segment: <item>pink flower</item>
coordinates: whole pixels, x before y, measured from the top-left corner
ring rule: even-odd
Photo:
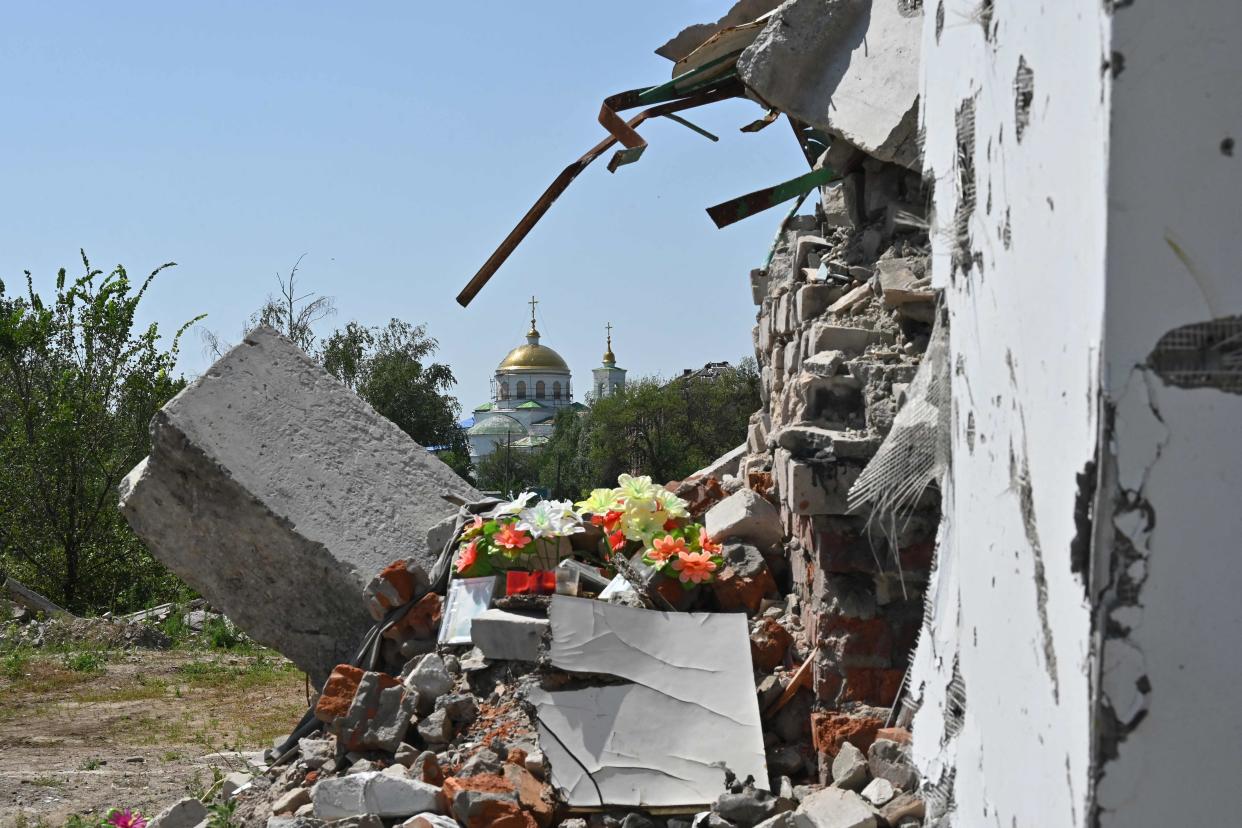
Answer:
[[[685,539],[669,535],[654,540],[652,547],[647,553],[647,557],[656,562],[662,562],[688,551]]]
[[[681,582],[698,584],[711,580],[717,567],[716,563],[711,560],[711,555],[705,552],[685,552],[672,562],[673,569],[680,573],[678,577]]]
[[[127,808],[125,809],[113,808],[108,814],[106,822],[115,828],[146,828],[147,823],[144,817],[140,813]]]
[[[496,544],[510,550],[520,550],[531,542],[531,537],[523,531],[516,529],[514,525],[510,524],[503,527],[500,531],[496,533],[493,539]]]
[[[700,528],[699,545],[703,552],[711,554],[719,554],[722,550],[722,545],[711,538],[705,528]]]

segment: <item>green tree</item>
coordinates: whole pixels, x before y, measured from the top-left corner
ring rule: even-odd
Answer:
[[[69,281],[63,268],[58,272],[54,297],[47,302],[34,290],[32,276],[26,272],[26,295],[8,295],[0,281],[0,567],[72,611],[127,609],[172,596],[185,588],[150,555],[125,522],[117,506],[117,483],[149,452],[149,420],[185,383],[173,374],[181,335],[194,319],[175,333],[170,348],[161,350],[157,326],[135,327],[136,309],[154,277],[172,263],[156,269],[136,289],[121,265],[108,274],[92,268],[83,252],[84,275]]]
[[[546,455],[543,451],[512,447],[504,444],[498,444],[494,452],[479,460],[475,468],[476,485],[480,490],[501,492],[504,496],[514,496],[519,492],[536,487],[539,483],[541,466]]]
[[[428,336],[425,325],[415,326],[394,318],[384,328],[370,329],[352,321],[328,337],[319,356],[325,368],[420,444],[437,448],[440,458],[467,479],[471,470],[466,436],[457,422],[461,406],[449,392],[456,381],[449,365],[432,361],[438,347],[436,340]]]
[[[578,499],[586,494],[592,486],[594,478],[586,449],[584,423],[588,415],[578,411],[563,409],[556,413],[553,434],[539,453],[539,468],[538,483],[556,499]]]

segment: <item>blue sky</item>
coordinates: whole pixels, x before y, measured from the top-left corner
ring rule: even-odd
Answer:
[[[486,398],[492,368],[525,334],[528,296],[537,294],[543,339],[569,360],[581,391],[602,352],[605,320],[614,324],[614,350],[631,375],[664,374],[750,353],[751,306],[747,274],[765,255],[779,217],[776,210],[717,231],[702,208],[805,171],[805,163],[783,121],[753,136],[736,130],[762,113],[754,103],[733,100],[688,114],[722,139],[714,144],[662,118],[641,129],[651,146],[641,161],[609,175],[602,160],[581,175],[468,310],[455,304],[456,294],[555,174],[604,135],[595,119],[603,96],[667,79],[672,65],[651,51],[683,26],[723,15],[729,0],[647,0],[623,5],[539,0],[530,3],[74,2],[7,4],[0,13],[0,193],[0,276],[13,291],[31,269],[38,287],[49,291],[58,266],[76,272],[79,246],[102,268],[121,263],[138,275],[170,259],[179,263],[151,288],[144,317],[167,331],[203,312],[207,326],[235,342],[246,319],[302,253],[301,286],[336,298],[338,313],[320,332],[353,319],[374,326],[394,316],[428,326],[458,377],[457,395],[466,411]],[[193,332],[183,346],[181,368],[195,375],[210,362]]]

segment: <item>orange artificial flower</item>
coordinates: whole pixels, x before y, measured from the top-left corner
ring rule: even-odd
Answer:
[[[602,515],[592,515],[591,521],[594,525],[603,527],[607,533],[611,533],[615,532],[623,513],[618,511],[609,511]]]
[[[626,543],[626,539],[622,531],[618,530],[609,536],[609,543],[612,550],[617,551],[621,549]]]
[[[460,575],[476,564],[478,557],[478,539],[476,539],[460,549],[457,561],[457,571]]]
[[[700,528],[699,545],[702,551],[713,555],[722,553],[722,544],[713,540],[712,539],[705,528]]]
[[[654,540],[652,547],[647,553],[647,557],[656,562],[666,561],[680,554],[689,552],[684,538],[668,535]]]
[[[493,540],[497,545],[509,550],[520,550],[531,542],[531,537],[523,531],[518,529],[512,523],[505,526],[493,536]]]
[[[673,569],[680,573],[678,577],[681,582],[698,584],[710,580],[718,565],[711,560],[710,554],[703,552],[685,552],[672,562]]]

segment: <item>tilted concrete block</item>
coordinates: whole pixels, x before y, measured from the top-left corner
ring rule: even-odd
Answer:
[[[782,538],[782,530],[778,512],[768,501],[750,489],[742,489],[713,506],[705,515],[705,528],[710,536],[717,539],[736,538],[751,542],[761,549],[767,549],[779,543]]]
[[[528,616],[493,608],[485,611],[475,618],[471,626],[471,635],[474,645],[478,647],[486,658],[498,660],[538,661],[543,636],[550,626],[547,619]]]
[[[878,159],[913,168],[918,164],[917,128],[922,11],[914,4],[860,0],[787,0],[770,19],[766,27],[739,58],[738,67],[743,82],[767,103],[801,120],[840,137]]]
[[[441,498],[442,493],[476,500],[479,492],[272,329],[260,326],[159,411],[151,423],[153,451],[120,485],[122,513],[153,554],[255,639],[284,653],[319,684],[337,663],[348,661],[372,622],[361,592],[372,577],[395,559],[407,558],[430,570],[437,550],[427,549],[427,533],[455,509]]]

